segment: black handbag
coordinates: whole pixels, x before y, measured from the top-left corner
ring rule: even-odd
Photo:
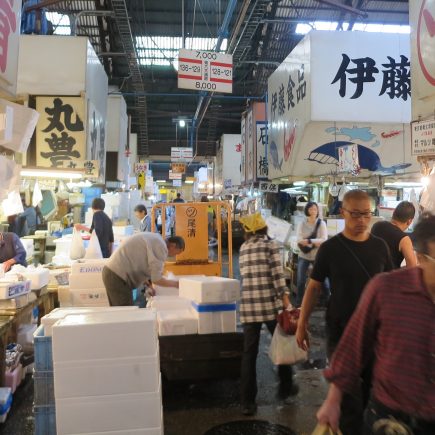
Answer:
[[[307,254],[312,251],[315,247],[314,245],[309,246],[305,245],[302,245],[299,241],[298,246],[299,250],[305,254]],[[317,232],[321,222],[321,219],[318,219],[316,223],[315,227],[313,231],[309,236],[308,239],[313,239],[317,237]]]

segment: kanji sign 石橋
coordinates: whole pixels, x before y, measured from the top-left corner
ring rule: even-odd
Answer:
[[[233,71],[232,55],[208,51],[180,49],[178,63],[179,61],[178,72],[178,88],[191,89],[203,91],[212,91],[228,93],[232,93]]]

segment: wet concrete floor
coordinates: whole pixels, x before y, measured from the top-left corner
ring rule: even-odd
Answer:
[[[276,397],[278,385],[276,370],[269,359],[268,353],[271,337],[266,328],[262,330],[257,367],[258,380],[257,413],[254,417],[245,417],[240,413],[239,396],[239,380],[212,381],[197,383],[164,383],[163,394],[165,435],[205,435],[214,428],[225,423],[243,420],[259,420],[281,425],[299,435],[310,435],[316,425],[315,414],[326,395],[327,385],[323,378],[321,369],[325,367],[324,332],[324,309],[319,307],[313,314],[310,329],[312,334],[311,347],[308,361],[295,367],[295,379],[300,388],[298,394],[283,401]],[[34,428],[34,420],[32,407],[33,399],[33,382],[30,374],[19,388],[14,396],[13,406],[5,423],[0,425],[0,435],[32,435]],[[223,434],[276,435],[283,433],[276,430],[266,431],[262,428],[256,431],[242,432],[218,432]],[[235,258],[235,275],[237,276],[237,258]]]

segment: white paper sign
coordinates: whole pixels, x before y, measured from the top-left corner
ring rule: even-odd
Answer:
[[[141,173],[145,174],[148,172],[149,168],[149,163],[147,162],[136,162],[135,165],[135,174],[141,174]]]
[[[212,91],[217,92],[232,93],[233,73],[232,55],[228,54],[207,51],[180,49],[179,53],[178,80],[178,88],[191,89],[202,91]]]
[[[338,149],[339,162],[338,167],[339,172],[349,172],[356,175],[359,173],[360,168],[359,164],[358,151],[358,145],[355,144],[351,145],[340,146]]]
[[[427,121],[415,122],[411,125],[412,144],[411,153],[416,156],[435,155],[435,120],[431,120]]]
[[[278,193],[279,189],[279,185],[275,183],[261,182],[259,184],[259,190],[263,192]]]
[[[171,161],[174,162],[187,162],[193,159],[193,149],[189,147],[171,147]]]

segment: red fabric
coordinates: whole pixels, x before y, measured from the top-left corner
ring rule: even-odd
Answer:
[[[289,335],[293,335],[296,333],[297,325],[298,320],[300,315],[300,309],[295,308],[291,310],[285,310],[278,314],[277,319],[279,325],[284,332]]]
[[[358,386],[360,373],[367,362],[373,361],[374,365],[372,383],[372,392],[375,399],[393,410],[400,411],[415,417],[430,421],[435,421],[435,304],[424,284],[421,269],[416,267],[402,269],[389,273],[380,274],[370,281],[364,291],[358,306],[347,326],[331,361],[331,367],[325,370],[325,377],[344,392],[351,393]]]

